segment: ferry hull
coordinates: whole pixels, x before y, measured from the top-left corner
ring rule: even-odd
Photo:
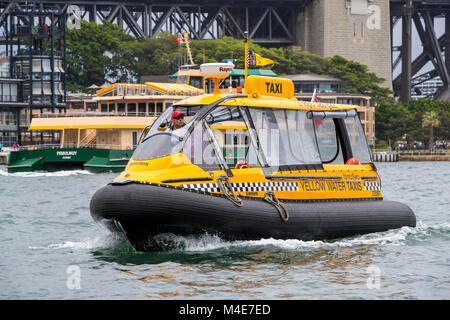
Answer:
[[[9,158],[8,167],[8,173],[36,171],[55,171],[60,170],[83,169],[92,172],[120,172],[124,170],[133,153],[133,150],[118,150],[90,148],[51,148],[47,149],[24,150],[16,151],[12,151]]]
[[[153,251],[162,249],[153,238],[156,234],[169,233],[180,235],[202,234],[204,233],[217,234],[228,240],[257,240],[264,238],[311,240],[332,239],[375,232],[379,232],[406,226],[415,227],[416,219],[412,210],[407,206],[399,202],[379,200],[370,200],[298,202],[283,201],[289,213],[289,218],[286,222],[282,220],[278,211],[273,205],[260,199],[244,198],[242,207],[238,207],[225,197],[152,184],[126,183],[128,184],[109,184],[98,190],[91,199],[90,208],[93,219],[114,232],[122,232],[137,251]]]

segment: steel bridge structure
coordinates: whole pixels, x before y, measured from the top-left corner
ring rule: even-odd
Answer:
[[[163,0],[123,1],[102,0],[98,1],[74,0],[40,0],[38,5],[43,9],[47,7],[57,8],[62,12],[69,12],[67,18],[80,19],[100,23],[105,20],[119,25],[129,34],[139,37],[151,38],[156,36],[162,31],[169,31],[174,34],[188,32],[192,40],[215,39],[225,36],[230,36],[236,38],[242,38],[245,30],[249,32],[249,38],[255,42],[264,45],[287,45],[295,43],[295,28],[296,14],[314,0],[230,0],[226,1],[210,0],[191,0],[185,1],[177,0],[161,1]],[[0,1],[0,26],[3,15],[12,9],[19,9],[23,7],[26,1]]]
[[[450,0],[390,0],[391,22],[391,31],[399,21],[402,26],[402,42],[400,47],[392,47],[393,51],[400,51],[399,55],[393,62],[393,70],[401,63],[401,73],[393,79],[393,90],[398,93],[401,101],[407,102],[411,96],[412,79],[430,79],[439,76],[443,83],[443,85],[434,96],[435,99],[446,100],[450,100]],[[413,24],[418,34],[423,50],[415,59],[412,59],[412,38]],[[438,37],[435,30],[435,19],[440,17],[445,19],[445,30],[443,34]],[[421,69],[430,61],[433,66],[431,70],[421,73]]]

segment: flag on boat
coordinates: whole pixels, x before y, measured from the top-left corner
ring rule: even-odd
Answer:
[[[317,89],[315,87],[311,100],[311,102],[319,102],[317,93]]]
[[[263,66],[270,65],[274,64],[274,61],[268,58],[264,58],[259,55],[255,53],[256,59],[256,66]]]
[[[270,59],[261,57],[260,55],[256,54],[253,50],[249,48],[248,51],[247,56],[248,60],[248,67],[263,66],[270,65],[274,64],[274,61]]]
[[[323,123],[323,119],[321,118],[314,118],[313,120],[315,128],[316,127],[318,127],[322,125]],[[319,102],[317,91],[317,90],[315,87],[311,100],[311,102]]]

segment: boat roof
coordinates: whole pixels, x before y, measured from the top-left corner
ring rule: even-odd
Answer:
[[[277,77],[257,76],[249,76],[247,80],[248,82],[246,89],[248,93],[247,96],[230,98],[219,104],[221,105],[234,106],[242,106],[258,108],[271,108],[318,111],[332,111],[354,109],[360,108],[359,106],[353,105],[316,102],[300,101],[294,98],[294,87],[293,82],[289,79]],[[197,105],[209,105],[219,100],[227,97],[231,97],[231,94],[224,93],[216,94],[212,93],[185,99],[174,104],[176,106]]]
[[[189,96],[202,94],[204,92],[202,90],[190,85],[184,84],[173,83],[151,82],[147,82],[144,84],[120,83],[114,83],[96,91],[97,96],[118,96],[123,97],[123,95],[143,95],[145,96],[155,94],[175,95],[180,96]]]
[[[166,94],[170,95],[173,94],[190,96],[204,94],[203,90],[197,88],[193,86],[185,84],[171,83],[150,82],[146,82],[146,86],[151,89],[149,91],[155,91],[162,94]]]
[[[71,116],[63,115],[65,116],[43,117],[33,117],[30,125],[29,130],[51,130],[84,129],[142,129],[150,123],[151,123],[157,118],[153,116],[98,116],[99,115],[91,116]]]
[[[257,98],[250,97],[243,98],[234,98],[221,103],[219,105],[234,106],[242,106],[258,108],[270,108],[289,109],[298,110],[321,111],[332,111],[353,109],[361,107],[356,105],[326,103],[316,102],[298,101],[297,99],[275,98],[268,96],[261,96]],[[202,105],[209,105],[222,98],[229,96],[229,94],[214,95],[210,94],[205,96],[188,98],[174,104],[175,106]]]

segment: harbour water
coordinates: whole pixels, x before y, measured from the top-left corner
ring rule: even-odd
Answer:
[[[251,299],[450,299],[450,162],[399,162],[376,164],[382,179],[383,195],[385,199],[401,201],[409,205],[417,215],[417,228],[404,228],[390,231],[329,241],[310,241],[263,239],[256,241],[227,242],[214,235],[191,237],[164,236],[174,247],[171,251],[151,253],[135,252],[124,239],[116,237],[93,222],[89,210],[89,200],[96,190],[114,178],[116,174],[91,174],[85,171],[40,172],[8,174],[5,165],[0,167],[0,299]]]

